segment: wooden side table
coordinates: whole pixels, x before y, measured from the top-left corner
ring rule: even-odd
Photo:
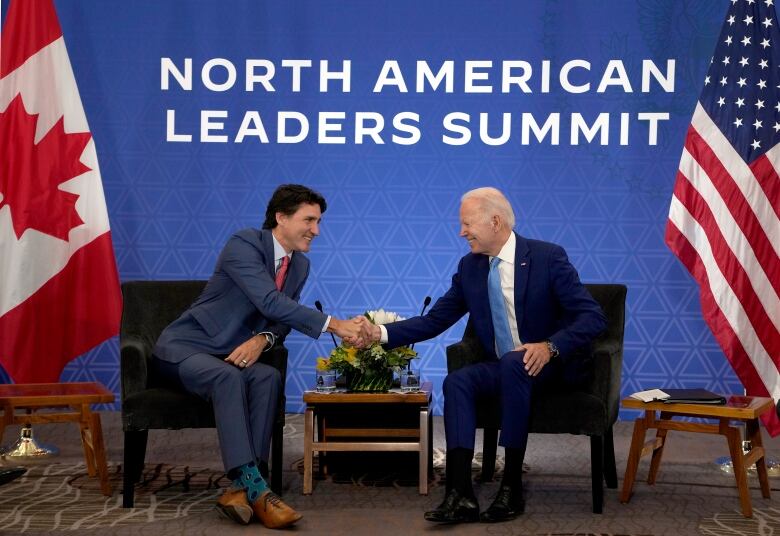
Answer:
[[[304,431],[304,471],[303,494],[311,494],[313,490],[313,457],[315,453],[338,451],[347,452],[374,451],[408,451],[419,452],[419,493],[427,496],[429,468],[431,463],[432,433],[430,407],[432,383],[424,382],[419,392],[411,393],[390,392],[380,393],[336,392],[332,393],[304,392],[303,399],[306,404]],[[363,410],[367,409],[377,417],[370,427],[336,427],[328,425],[328,415],[346,414],[359,408]],[[383,416],[392,413],[395,407],[417,412],[418,417],[412,427],[402,427],[394,423],[386,424]],[[315,442],[315,419],[319,420],[319,434]],[[356,440],[346,441],[348,437]]]
[[[90,404],[114,402],[114,394],[101,384],[93,382],[29,384],[0,384],[0,408],[4,409],[0,422],[0,442],[7,426],[15,424],[41,424],[61,422],[73,422],[79,424],[87,469],[90,477],[99,476],[102,493],[107,496],[112,495],[107,466],[100,416],[90,410]],[[20,409],[24,413],[16,413]]]
[[[620,501],[626,504],[630,499],[640,458],[648,454],[652,454],[647,482],[652,486],[655,482],[662,457],[667,433],[671,430],[724,435],[728,443],[743,515],[747,517],[753,516],[747,478],[747,468],[755,463],[763,498],[770,498],[770,489],[759,422],[758,418],[772,407],[772,400],[768,398],[739,396],[728,397],[727,405],[716,405],[652,402],[646,403],[630,398],[623,399],[621,403],[624,408],[644,410],[644,416],[636,419],[629,453]],[[745,422],[745,434],[751,445],[751,450],[743,454],[740,428],[730,425],[732,420]],[[680,416],[716,419],[718,424],[707,424],[675,421],[671,418]],[[645,434],[648,429],[657,429],[656,437],[645,444]]]

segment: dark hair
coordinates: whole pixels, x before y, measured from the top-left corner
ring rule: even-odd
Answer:
[[[318,204],[322,213],[326,211],[327,205],[323,196],[319,193],[305,186],[296,184],[285,184],[279,186],[274,192],[267,206],[265,220],[263,224],[263,229],[272,229],[277,226],[276,213],[280,212],[288,216],[294,214],[302,204]]]

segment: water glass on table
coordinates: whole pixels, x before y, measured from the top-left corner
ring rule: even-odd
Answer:
[[[319,392],[326,393],[335,391],[336,387],[336,372],[333,370],[326,370],[322,371],[317,371],[316,376],[316,391]]]
[[[400,387],[402,392],[418,392],[420,389],[420,379],[417,371],[415,371],[412,369],[406,369],[400,372]]]

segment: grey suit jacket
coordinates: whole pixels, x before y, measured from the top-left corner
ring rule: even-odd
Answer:
[[[301,252],[293,252],[284,286],[281,291],[277,291],[274,279],[274,248],[271,230],[244,229],[233,235],[223,249],[217,261],[215,270],[203,291],[193,305],[163,331],[154,349],[154,354],[161,360],[177,363],[193,354],[202,352],[218,355],[227,354],[259,332],[273,332],[279,344],[291,328],[317,339],[326,320],[326,315],[297,303],[309,272],[309,261]]]

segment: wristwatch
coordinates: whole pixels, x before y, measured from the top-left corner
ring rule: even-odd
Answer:
[[[551,359],[558,357],[560,353],[558,348],[552,341],[548,340],[546,342],[550,356]]]

